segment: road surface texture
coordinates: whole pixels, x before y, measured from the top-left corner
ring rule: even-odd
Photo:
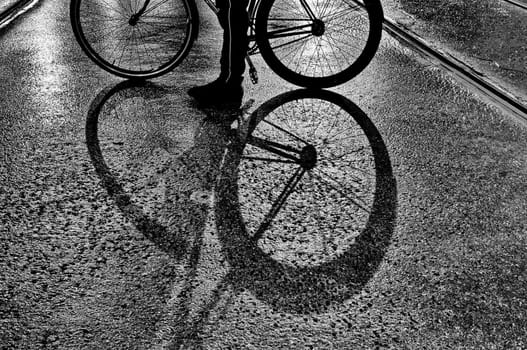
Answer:
[[[186,61],[170,74],[137,87],[103,72],[84,56],[71,33],[67,1],[45,0],[0,32],[0,340],[1,349],[527,349],[527,127],[464,88],[437,67],[385,35],[375,59],[357,78],[329,92],[303,92],[272,99],[295,88],[277,77],[259,58],[254,59],[262,81],[256,86],[245,80],[245,101],[255,100],[243,118],[268,102],[277,108],[273,116],[288,115],[292,131],[300,132],[313,116],[336,123],[319,123],[313,138],[332,130],[355,133],[337,139],[340,158],[305,174],[266,228],[265,216],[294,172],[262,162],[255,167],[240,160],[238,142],[244,138],[242,119],[238,131],[219,112],[198,110],[185,92],[191,86],[207,82],[217,74],[220,30],[211,14],[202,8],[201,35]],[[262,122],[277,138],[285,135]],[[344,169],[335,165],[352,156]]]
[[[383,2],[387,15],[394,19],[405,27],[416,33],[444,52],[456,58],[470,66],[481,75],[490,79],[504,90],[527,103],[527,37],[525,33],[527,29],[527,10],[503,0],[465,1],[449,0],[441,1],[435,0],[424,3],[414,0],[388,0]],[[526,4],[524,0],[512,3]]]

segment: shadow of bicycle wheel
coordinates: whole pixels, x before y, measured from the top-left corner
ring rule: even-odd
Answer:
[[[322,90],[295,90],[277,96],[263,104],[250,117],[247,126],[247,134],[231,146],[226,156],[221,174],[217,182],[215,212],[219,236],[224,254],[232,269],[226,278],[235,290],[249,290],[260,300],[282,311],[304,314],[321,312],[361,291],[377,270],[390,243],[396,217],[397,190],[388,152],[381,136],[375,126],[362,110],[346,98],[333,92]],[[317,249],[317,236],[322,232],[326,235],[338,235],[332,249]],[[317,164],[302,162],[307,149],[316,149]],[[355,135],[360,131],[362,141],[355,141],[356,137],[346,137],[343,132]],[[287,251],[303,246],[303,251],[295,255]],[[340,144],[333,147],[326,144],[334,139]],[[297,158],[284,153],[296,149]],[[260,152],[247,151],[255,144]],[[244,166],[245,162],[257,161],[257,165]],[[364,171],[361,167],[371,167],[371,172]],[[261,192],[260,196],[252,195],[251,192]],[[371,162],[359,158],[371,157]],[[325,135],[330,131],[337,136]],[[266,198],[272,203],[266,205]],[[339,110],[338,116],[332,115]]]
[[[86,140],[89,156],[103,187],[126,218],[146,237],[162,250],[177,259],[197,249],[210,207],[210,195],[225,147],[228,129],[198,116],[200,111],[180,101],[182,93],[171,88],[145,82],[125,81],[103,89],[90,104],[86,120]]]

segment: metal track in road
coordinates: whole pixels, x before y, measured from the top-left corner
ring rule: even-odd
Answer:
[[[8,8],[4,11],[0,13],[0,30],[20,15],[28,10],[36,4],[40,0],[20,0],[13,5]]]
[[[513,0],[502,0],[508,3],[523,9],[526,10],[527,10],[527,5],[519,1]]]
[[[466,85],[470,88],[487,97],[492,103],[512,116],[517,120],[527,126],[527,107],[520,102],[513,96],[503,90],[484,78],[477,72],[467,65],[451,56],[431,47],[425,40],[403,28],[394,21],[385,17],[383,24],[384,30],[397,40],[436,62],[443,68],[454,75]]]

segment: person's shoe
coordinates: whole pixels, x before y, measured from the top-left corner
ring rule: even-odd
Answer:
[[[218,78],[217,80],[202,86],[193,87],[188,90],[188,94],[195,99],[200,107],[236,108],[240,106],[243,96],[243,88],[241,84],[225,82]]]

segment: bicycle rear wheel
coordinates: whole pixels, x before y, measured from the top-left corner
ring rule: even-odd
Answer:
[[[301,86],[323,88],[335,86],[350,80],[364,69],[375,55],[381,38],[383,15],[382,6],[378,0],[365,0],[360,2],[356,0],[268,0],[261,3],[256,20],[256,39],[262,56],[269,66],[280,76],[291,83]]]
[[[100,67],[113,74],[127,79],[148,79],[167,73],[178,65],[187,55],[197,34],[199,18],[195,2],[190,0],[72,0],[70,4],[70,19],[76,39],[87,56]]]

